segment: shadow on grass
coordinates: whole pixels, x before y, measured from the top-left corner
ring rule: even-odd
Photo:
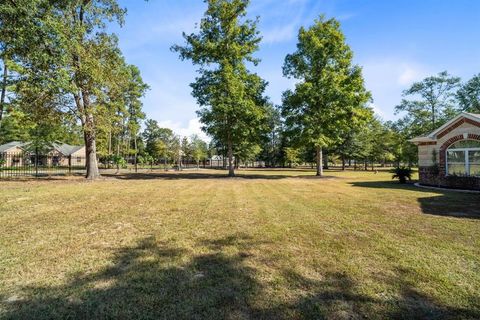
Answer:
[[[480,319],[480,305],[473,295],[468,298],[471,308],[459,308],[446,305],[418,290],[410,278],[420,276],[400,268],[396,268],[393,276],[374,279],[381,283],[385,283],[396,292],[391,294],[375,293],[368,295],[362,291],[360,283],[344,272],[327,272],[321,281],[309,279],[295,272],[289,271],[284,272],[284,277],[293,285],[291,289],[300,289],[309,293],[291,303],[274,307],[275,312],[270,314],[283,314],[282,310],[295,310],[293,318],[300,319],[426,319]]]
[[[235,237],[224,241],[224,246],[217,242],[213,245],[219,249],[209,253],[198,255],[184,263],[183,259],[189,251],[157,243],[154,238],[146,238],[133,247],[128,247],[115,252],[113,265],[100,272],[90,275],[78,275],[63,287],[28,287],[23,290],[24,298],[6,305],[7,314],[2,318],[11,319],[117,319],[202,319],[251,318],[253,310],[249,306],[249,299],[253,297],[259,286],[252,278],[253,270],[243,264],[247,256],[242,250],[254,244],[247,238]],[[239,254],[225,254],[221,249],[233,242],[241,250]]]
[[[434,196],[426,197],[421,196],[417,199],[424,214],[441,216],[445,216],[461,218],[480,219],[480,194],[464,193],[447,190],[434,190],[417,187],[411,183],[406,184],[402,184],[392,181],[367,181],[363,182],[353,182],[352,186],[377,189],[393,189],[410,191],[419,193],[438,194]]]
[[[283,174],[254,174],[240,171],[236,173],[236,176],[232,178],[227,176],[227,174],[206,172],[174,172],[176,173],[168,172],[163,173],[161,172],[137,173],[104,174],[102,174],[102,177],[122,180],[153,180],[157,179],[166,180],[180,180],[187,179],[185,180],[208,179],[235,179],[256,180],[254,179],[263,180],[276,180],[292,178],[303,179],[334,179],[338,177],[326,176],[318,177],[313,174],[311,175],[292,175],[287,173]]]
[[[272,288],[267,288],[255,278],[256,271],[248,261],[252,256],[251,249],[263,242],[257,242],[241,233],[223,238],[201,241],[197,244],[207,253],[194,255],[188,250],[157,242],[154,237],[142,239],[136,246],[122,248],[115,252],[112,265],[97,273],[76,275],[66,284],[61,286],[23,287],[17,299],[2,299],[3,307],[0,303],[0,316],[5,319],[289,319],[326,319],[389,318],[445,318],[451,316],[455,318],[465,317],[478,318],[480,313],[476,311],[449,308],[416,291],[412,284],[401,278],[392,280],[392,288],[402,288],[398,297],[383,299],[370,297],[361,292],[358,283],[345,273],[326,271],[322,280],[310,280],[290,269],[280,274],[284,279],[291,298],[272,296]]]

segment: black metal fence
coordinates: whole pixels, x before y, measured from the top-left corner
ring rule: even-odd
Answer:
[[[25,152],[23,153],[0,153],[0,178],[21,177],[43,177],[63,175],[78,175],[86,173],[86,157],[67,156],[56,154],[38,154]],[[228,161],[221,159],[207,159],[197,162],[190,159],[185,159],[180,162],[158,161],[147,163],[135,163],[134,159],[127,159],[122,165],[118,165],[111,161],[100,159],[98,164],[101,171],[108,173],[112,170],[117,171],[129,171],[129,172],[142,170],[183,170],[206,169],[228,169]],[[235,167],[264,167],[264,162],[259,162],[243,163],[239,166],[235,161],[234,163]]]
[[[31,176],[35,177],[72,174],[81,174],[85,173],[86,167],[86,161],[85,157],[54,155],[47,155],[31,153],[0,153],[0,178],[11,177],[26,177]]]

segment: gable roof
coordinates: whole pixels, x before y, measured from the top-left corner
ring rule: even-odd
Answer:
[[[13,141],[2,145],[0,145],[0,153],[6,152],[11,149],[18,147],[18,148],[22,148],[25,144],[25,143],[17,141]]]
[[[67,156],[71,155],[80,150],[85,146],[76,146],[70,145],[63,143],[61,144],[57,143],[53,143],[52,145],[54,149],[66,156]]]
[[[63,143],[52,143],[53,150],[49,150],[51,151],[55,150],[65,156],[69,156],[85,147],[83,146],[76,146],[70,145]],[[0,146],[0,153],[4,153],[9,151],[9,150],[17,147],[22,149],[28,146],[29,143],[26,143],[18,141],[14,141],[1,145]]]
[[[409,140],[409,141],[414,143],[429,142],[436,141],[437,135],[438,135],[448,128],[453,125],[457,122],[462,118],[470,120],[480,124],[480,114],[476,114],[472,113],[462,112],[462,113],[458,115],[431,133],[426,136],[415,137],[415,138]]]

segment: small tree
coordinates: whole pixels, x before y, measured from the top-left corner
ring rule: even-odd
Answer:
[[[411,180],[412,173],[412,169],[408,167],[396,167],[392,172],[393,174],[392,179],[399,179],[399,181],[401,184],[405,184],[407,180]]]
[[[291,168],[297,166],[299,161],[300,161],[300,150],[295,148],[289,147],[288,147],[284,149],[285,155],[286,160],[289,165]]]
[[[199,165],[200,161],[205,159],[207,157],[208,153],[208,144],[199,138],[198,135],[192,135],[190,139],[191,148],[192,154],[193,159],[195,160],[197,165],[197,169],[199,169]]]

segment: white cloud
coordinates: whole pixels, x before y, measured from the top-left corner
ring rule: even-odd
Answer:
[[[396,118],[394,111],[395,106],[399,104],[402,98],[402,91],[409,87],[413,82],[418,81],[429,75],[434,73],[431,67],[417,62],[413,60],[399,57],[387,57],[389,58],[371,59],[364,63],[360,62],[363,67],[363,72],[365,79],[367,89],[372,92],[374,103],[374,110],[378,115],[387,120],[392,120]]]
[[[397,81],[400,85],[405,86],[407,86],[411,84],[416,81],[420,80],[426,76],[427,74],[422,66],[412,66],[407,64],[403,64],[405,65],[399,66],[400,75],[398,77]]]
[[[376,104],[372,103],[370,103],[369,106],[374,111],[375,115],[383,119],[385,118],[385,114],[383,110],[378,107],[377,106]]]
[[[278,43],[288,41],[294,38],[298,30],[298,22],[295,22],[268,30],[263,33],[263,43],[270,44],[274,43]]]
[[[174,132],[182,137],[189,137],[195,134],[199,136],[202,140],[206,141],[210,141],[210,139],[201,129],[202,126],[198,118],[190,119],[187,126],[183,126],[181,122],[175,122],[171,120],[159,121],[159,126],[172,129]]]

